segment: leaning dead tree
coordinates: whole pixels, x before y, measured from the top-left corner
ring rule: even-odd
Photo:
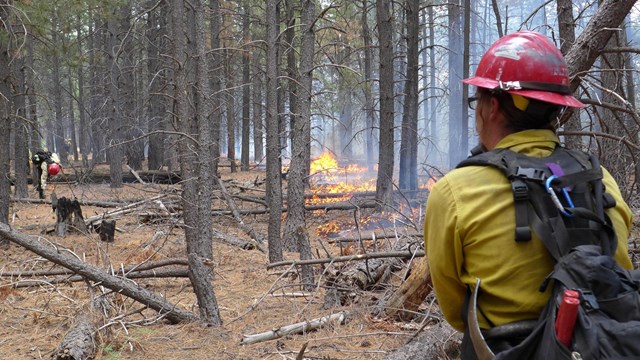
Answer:
[[[196,316],[190,312],[179,308],[175,305],[168,302],[161,297],[140,286],[129,280],[110,275],[97,267],[88,264],[82,261],[68,250],[63,248],[59,248],[50,243],[48,244],[41,242],[41,237],[28,236],[20,233],[12,229],[6,224],[0,224],[0,238],[13,242],[41,256],[54,263],[69,269],[91,281],[100,283],[103,286],[123,295],[133,299],[157,311],[172,323],[175,323],[198,320]]]

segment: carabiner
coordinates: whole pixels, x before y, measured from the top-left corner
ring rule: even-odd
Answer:
[[[549,193],[554,204],[562,214],[568,217],[572,217],[574,215],[569,212],[567,212],[565,208],[560,201],[556,193],[551,186],[551,182],[559,176],[554,175],[550,175],[545,182],[545,186],[548,193]],[[561,190],[567,203],[569,208],[574,208],[574,205],[566,189],[562,188]]]

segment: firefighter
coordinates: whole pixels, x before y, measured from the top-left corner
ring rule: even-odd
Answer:
[[[475,287],[477,279],[483,279],[477,304],[479,328],[486,330],[501,325],[538,318],[548,299],[551,286],[544,293],[537,290],[553,269],[553,260],[535,233],[531,241],[514,241],[516,231],[514,197],[511,182],[498,169],[487,166],[468,166],[452,170],[435,184],[428,199],[424,229],[425,244],[435,295],[446,320],[458,331],[465,332],[462,345],[462,359],[477,358],[462,314],[466,312],[467,291]],[[475,96],[469,97],[469,106],[475,110],[476,129],[482,152],[502,147],[536,158],[547,157],[561,143],[554,131],[553,123],[565,107],[582,108],[583,104],[572,96],[569,86],[568,68],[560,51],[547,37],[539,33],[523,31],[504,36],[496,41],[482,57],[474,76],[462,81],[475,87]],[[627,241],[632,223],[632,214],[612,176],[604,169],[603,184],[615,200],[616,206],[606,210],[619,240],[614,257],[619,264],[628,269],[632,268]],[[488,341],[490,348],[495,345]]]
[[[60,160],[58,154],[45,150],[38,150],[31,158],[32,162],[36,165],[37,172],[36,174],[37,178],[36,189],[38,192],[40,199],[44,199],[44,191],[47,186],[47,181],[53,176],[57,175],[61,170]]]

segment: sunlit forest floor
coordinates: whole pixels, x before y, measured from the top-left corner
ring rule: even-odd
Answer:
[[[407,342],[421,326],[422,316],[410,323],[375,318],[370,315],[373,303],[400,283],[407,270],[396,271],[386,288],[357,294],[352,303],[323,310],[325,291],[324,280],[326,265],[315,265],[318,290],[303,297],[286,296],[301,291],[296,273],[282,274],[289,266],[267,270],[268,257],[257,249],[248,250],[214,241],[214,287],[223,327],[204,327],[198,323],[172,325],[156,317],[157,313],[122,295],[110,295],[113,309],[100,320],[103,326],[97,337],[97,359],[295,359],[304,347],[304,359],[379,359]],[[31,278],[16,276],[1,276],[0,285],[0,358],[23,359],[50,358],[77,317],[85,311],[91,297],[85,282],[71,282],[53,285],[46,281],[55,277],[37,277],[42,282],[36,286],[18,287]],[[184,230],[165,221],[146,221],[147,215],[157,209],[153,203],[118,218],[114,244],[101,242],[97,234],[71,234],[63,238],[42,231],[53,228],[57,217],[49,204],[13,203],[10,226],[26,234],[42,236],[60,248],[66,248],[88,263],[106,269],[177,257],[185,257]],[[47,196],[55,189],[56,195],[88,201],[135,202],[165,193],[176,195],[179,185],[126,184],[120,189],[111,189],[108,184],[56,184],[47,189]],[[307,218],[314,256],[324,257],[327,251],[333,256],[355,251],[352,244],[341,248],[325,235],[318,235],[318,227],[329,223],[354,224],[354,211],[335,210],[330,212],[316,212]],[[345,310],[349,314],[345,324],[332,324],[322,329],[249,345],[239,345],[243,336],[265,332],[283,326],[334,314]],[[163,279],[135,279],[137,284],[165,297],[171,303],[197,314],[197,304],[188,278],[167,278]],[[0,249],[0,269],[1,273],[59,268],[46,260],[12,243],[8,248]],[[221,169],[221,179],[227,183],[230,191],[248,197],[264,196],[263,188],[264,172],[256,170],[231,174],[227,166]],[[249,239],[232,217],[227,215],[214,217],[214,229],[241,239]],[[244,221],[266,237],[268,214],[244,215]],[[428,324],[443,320],[430,295],[420,310],[429,314]],[[84,205],[82,209],[85,219],[113,209]],[[401,236],[417,230],[394,222],[387,231]],[[638,238],[638,210],[631,245],[636,267],[639,261],[635,244]],[[259,203],[237,200],[240,209],[260,208]],[[213,203],[213,209],[228,209],[221,197]],[[179,204],[168,197],[160,200],[168,207]],[[285,253],[285,259],[296,260],[297,254]],[[38,197],[30,185],[30,198]],[[334,264],[339,268],[350,264]]]

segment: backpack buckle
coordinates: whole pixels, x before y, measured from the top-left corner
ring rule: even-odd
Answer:
[[[548,177],[545,183],[545,186],[550,196],[552,201],[558,210],[565,216],[570,217],[574,216],[573,214],[567,211],[560,201],[556,193],[552,187],[551,183],[554,179],[559,178],[555,175],[553,175]],[[569,208],[574,208],[574,205],[571,199],[567,190],[564,188],[561,190],[567,203]]]
[[[529,191],[527,186],[525,182],[520,179],[514,179],[512,182],[512,188],[514,196],[514,200],[516,201],[527,200],[529,197]]]
[[[600,308],[597,299],[591,290],[577,289],[580,294],[580,298],[584,303],[587,310],[597,310]]]
[[[544,170],[537,168],[525,168],[517,166],[516,171],[515,170],[515,175],[519,177],[524,177],[529,179],[538,180],[544,180],[546,175]]]

